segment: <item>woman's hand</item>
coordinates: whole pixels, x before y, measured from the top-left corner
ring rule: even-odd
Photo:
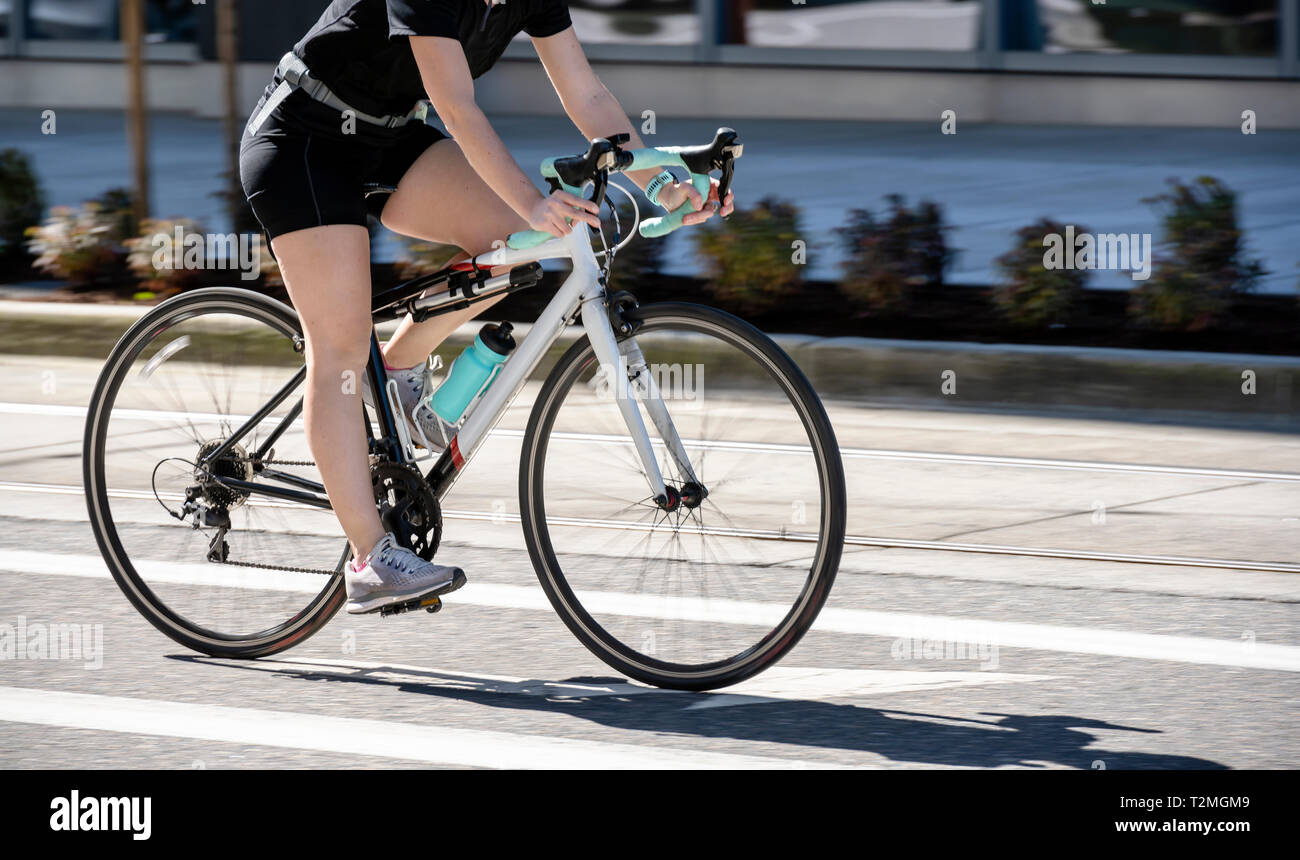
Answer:
[[[529,224],[532,229],[548,232],[557,237],[567,235],[571,232],[572,228],[566,217],[581,221],[599,230],[599,207],[593,202],[563,190],[556,190],[546,197],[540,198],[531,210],[528,219]]]
[[[693,211],[683,217],[682,224],[689,225],[701,223],[718,214],[724,217],[734,212],[734,193],[729,191],[726,199],[719,208],[718,198],[719,186],[719,179],[710,177],[711,182],[708,205],[697,189],[689,182],[677,182],[662,189],[659,195],[659,204],[670,212],[676,210],[679,206],[689,204]]]

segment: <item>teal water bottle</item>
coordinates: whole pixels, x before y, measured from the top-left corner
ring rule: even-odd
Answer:
[[[459,421],[468,406],[490,383],[515,346],[515,342],[511,335],[512,326],[508,321],[499,325],[489,324],[482,328],[471,345],[467,347],[451,365],[446,379],[433,395],[430,402],[433,411],[446,421],[453,424]]]

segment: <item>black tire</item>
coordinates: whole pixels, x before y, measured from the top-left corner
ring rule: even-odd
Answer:
[[[284,622],[254,634],[232,635],[210,630],[183,617],[161,600],[137,571],[123,545],[112,512],[105,475],[105,449],[108,418],[120,388],[136,357],[171,323],[206,313],[234,314],[260,321],[288,337],[301,336],[301,326],[296,312],[283,303],[250,291],[230,288],[192,290],[161,303],[129,328],[114,348],[97,380],[88,409],[83,452],[83,478],[91,528],[110,572],[127,598],[158,630],[185,647],[210,656],[250,659],[280,652],[307,639],[327,623],[346,600],[341,576],[333,576],[305,608]]]
[[[788,654],[809,629],[827,599],[838,568],[845,534],[846,498],[843,469],[836,440],[826,412],[810,383],[791,358],[767,336],[741,319],[714,309],[686,303],[657,303],[626,312],[627,316],[643,323],[642,336],[669,325],[717,337],[756,360],[784,392],[800,417],[816,460],[822,495],[818,531],[820,538],[806,581],[784,619],[757,642],[727,659],[697,664],[670,663],[641,653],[606,630],[580,602],[559,564],[547,523],[545,470],[546,454],[557,415],[570,388],[595,358],[588,339],[584,335],[564,353],[545,381],[537,397],[523,439],[520,468],[520,506],[525,540],[537,575],[549,601],[571,632],[594,654],[610,666],[632,678],[659,687],[686,690],[707,690],[734,684],[763,671]]]

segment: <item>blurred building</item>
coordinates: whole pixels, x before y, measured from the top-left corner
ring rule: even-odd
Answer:
[[[950,108],[966,121],[1127,125],[1221,125],[1239,122],[1243,109],[1255,110],[1262,125],[1300,127],[1300,0],[569,0],[575,27],[600,73],[630,111],[653,110],[666,115],[881,120],[931,120]],[[0,0],[0,107],[121,107],[124,93],[116,0]],[[213,34],[214,0],[147,0],[151,107],[214,117],[222,105]],[[240,96],[251,107],[267,79],[270,66],[325,9],[326,0],[241,0]],[[522,37],[477,91],[486,109],[514,113],[559,113],[560,107],[544,76],[536,74],[531,46]]]

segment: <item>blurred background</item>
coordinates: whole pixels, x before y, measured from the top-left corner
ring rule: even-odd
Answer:
[[[734,183],[740,210],[729,222],[631,246],[615,275],[647,299],[706,296],[768,328],[797,334],[1282,354],[1299,352],[1300,202],[1300,0],[807,0],[572,0],[573,23],[597,70],[651,144],[702,143],[722,124],[737,128],[748,147]],[[145,301],[226,278],[225,272],[159,272],[140,253],[143,237],[160,231],[258,232],[237,182],[237,139],[276,62],[323,11],[323,0],[212,0],[0,0],[0,150],[4,150],[0,289],[6,296]],[[523,34],[475,91],[518,161],[531,175],[541,158],[582,149]],[[1042,237],[1068,229],[1150,242],[1152,275],[1142,281],[1118,267],[1050,272],[1042,267]],[[405,241],[374,225],[375,285],[439,266],[452,249]],[[256,285],[281,290],[272,260]],[[514,299],[507,311],[527,314],[539,297]],[[1290,393],[1281,399],[1276,421],[1291,421]]]
[[[1300,334],[1300,0],[847,0],[571,0],[571,15],[592,62],[651,145],[706,142],[719,125],[734,126],[747,146],[735,180],[739,210],[733,218],[657,242],[635,241],[615,269],[615,284],[648,299],[704,297],[773,331],[807,336],[1298,355]],[[230,281],[228,270],[154,270],[144,249],[158,232],[258,233],[237,181],[237,139],[277,60],[322,13],[323,0],[212,0],[0,0],[1,293],[12,298],[151,303],[182,289]],[[565,116],[528,40],[521,34],[492,72],[476,82],[476,97],[529,175],[543,157],[580,151],[584,143]],[[1149,242],[1150,277],[1140,280],[1121,268],[1046,270],[1042,237],[1069,230]],[[1123,408],[1160,402],[1164,394],[1097,384],[1046,395],[1037,384],[1006,385],[990,370],[989,389],[973,402],[1042,404],[1045,397]],[[375,286],[439,267],[453,249],[398,238],[372,224]],[[1296,421],[1289,374],[1280,373],[1268,398],[1237,402],[1213,415],[1291,428]],[[930,379],[898,372],[866,384],[830,383],[848,396],[930,396]],[[273,261],[266,255],[253,286],[284,296]],[[527,319],[547,296],[514,296],[502,312]],[[1196,389],[1173,407],[1203,412],[1208,394]]]
[[[611,286],[648,301],[682,298],[724,307],[775,335],[823,396],[843,452],[849,491],[849,542],[831,606],[1091,627],[1098,638],[1127,631],[1214,639],[1233,655],[1218,662],[1251,668],[1256,638],[1296,653],[1300,516],[1300,0],[569,0],[574,25],[596,69],[651,146],[705,143],[725,124],[746,144],[735,175],[736,214],[659,242],[635,241],[616,258]],[[258,233],[235,179],[236,140],[279,59],[322,13],[326,0],[0,0],[0,411],[7,415],[0,478],[0,570],[23,571],[30,535],[98,564],[79,500],[84,409],[105,355],[143,309],[185,289],[233,283],[285,297],[269,253],[251,282],[224,268],[157,270],[148,254],[157,233]],[[1292,674],[1104,658],[1059,659],[1042,643],[1005,664],[1058,684],[900,700],[903,710],[962,715],[1068,713],[1159,729],[1122,744],[1242,767],[1297,766]],[[539,160],[584,149],[524,36],[476,86],[476,96],[520,165],[536,180]],[[827,756],[866,751],[899,761],[982,766],[1041,760],[1086,768],[1094,758],[1057,733],[1005,758],[979,758],[1003,733],[965,741],[940,731],[896,748],[875,746],[895,736],[837,706],[824,720]],[[513,523],[492,525],[514,506],[511,437],[489,441],[504,466],[487,483],[459,484],[449,504],[459,553],[492,575],[532,578]],[[1149,279],[1118,269],[1047,269],[1043,237],[1067,232],[1127,235],[1151,247]],[[371,270],[376,287],[440,267],[454,249],[405,241],[375,227]],[[799,665],[897,671],[887,640],[860,637],[801,647]],[[532,677],[569,662],[485,661],[494,628],[487,622],[467,633],[485,670]],[[527,323],[552,293],[546,286],[510,296],[490,315]],[[769,727],[819,725],[797,712],[734,729],[736,736],[804,743]],[[132,611],[106,581],[87,597],[86,618]],[[33,618],[48,606],[48,581],[32,575],[24,606]],[[186,665],[173,671],[186,692],[199,688]],[[457,352],[474,333],[464,330],[449,342]],[[1132,766],[1178,766],[1153,757]],[[522,428],[522,401],[507,420]],[[501,546],[513,556],[475,556]]]
[[[704,141],[719,124],[735,125],[751,145],[736,186],[743,206],[773,195],[797,205],[795,224],[810,247],[801,277],[830,282],[842,277],[852,239],[837,233],[857,207],[890,213],[887,194],[937,204],[948,255],[940,274],[946,282],[990,287],[1003,275],[997,260],[1017,243],[1017,231],[1043,218],[1110,231],[1159,234],[1160,211],[1143,201],[1170,189],[1166,181],[1213,177],[1235,195],[1236,217],[1263,268],[1248,285],[1258,294],[1293,294],[1296,283],[1295,209],[1300,19],[1296,0],[1108,0],[609,0],[574,0],[570,6],[576,30],[601,75],[653,143]],[[22,151],[41,180],[44,205],[77,205],[118,186],[134,193],[139,214],[191,220],[213,230],[251,229],[233,183],[234,141],[277,60],[320,15],[322,0],[280,0],[272,4],[224,0],[0,0],[0,147]],[[493,72],[478,82],[477,95],[527,171],[541,158],[581,146],[523,35]],[[677,236],[666,245],[666,272],[688,276],[706,264],[695,248]],[[1085,286],[1112,290],[1133,288],[1125,272],[1096,271]],[[390,237],[377,236],[376,260],[395,260],[403,251]],[[136,44],[121,9],[138,7],[140,26]],[[57,111],[57,135],[38,115]],[[9,252],[24,241],[10,225]],[[1247,113],[1260,134],[1242,135]],[[127,122],[134,97],[143,115]]]

